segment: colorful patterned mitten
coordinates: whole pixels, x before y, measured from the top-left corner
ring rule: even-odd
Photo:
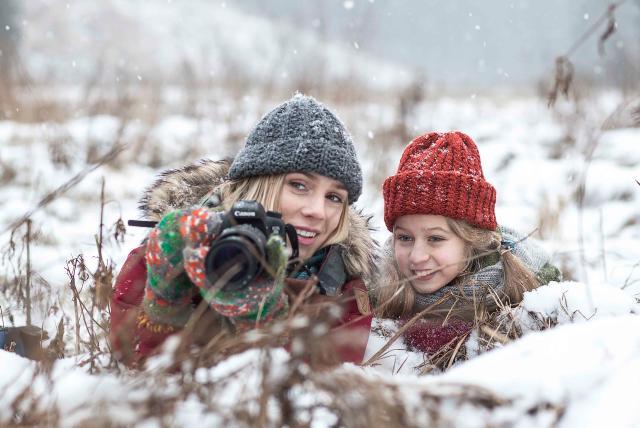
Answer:
[[[211,232],[204,227],[210,223],[209,217],[215,214],[203,209],[197,209],[181,219],[181,233],[185,240],[184,258],[185,262],[185,270],[192,281],[200,290],[202,297],[218,312],[231,320],[239,331],[244,331],[256,327],[261,323],[269,322],[285,313],[288,308],[288,303],[286,295],[283,290],[286,267],[288,257],[283,239],[275,234],[268,237],[266,244],[266,264],[261,273],[250,283],[245,287],[239,290],[225,290],[224,286],[215,288],[205,276],[205,258],[210,248],[211,240],[207,241],[202,239],[202,235]]]
[[[197,291],[184,270],[183,259],[184,241],[180,232],[180,219],[190,211],[178,210],[165,215],[162,219],[150,233],[148,238],[145,255],[147,268],[147,280],[143,302],[144,312],[152,323],[169,325],[175,327],[183,327],[194,310],[192,299]]]
[[[148,270],[147,287],[144,304],[145,310],[152,320],[176,326],[183,326],[193,311],[192,299],[195,292],[199,292],[212,308],[230,319],[239,330],[246,330],[254,327],[260,322],[268,321],[285,312],[287,308],[286,295],[282,292],[287,258],[284,241],[278,236],[270,236],[267,241],[267,263],[270,269],[264,269],[261,275],[243,289],[235,291],[225,291],[224,287],[214,288],[206,278],[204,262],[212,241],[218,233],[222,220],[222,213],[201,209],[175,211],[165,216],[151,233],[147,246],[147,264]],[[274,273],[273,278],[268,272]]]

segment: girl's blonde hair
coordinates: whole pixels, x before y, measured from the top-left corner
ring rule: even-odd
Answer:
[[[447,223],[452,232],[464,241],[466,265],[457,278],[452,281],[451,285],[463,285],[468,278],[482,268],[482,258],[499,255],[503,265],[504,279],[505,286],[503,292],[495,294],[500,304],[507,305],[519,303],[522,299],[523,293],[540,286],[534,274],[514,255],[509,251],[501,251],[500,245],[501,237],[499,232],[480,228],[471,225],[465,221],[446,217]],[[409,281],[401,275],[392,249],[390,254],[384,254],[392,260],[382,268],[381,277],[377,291],[378,315],[383,317],[390,318],[409,316],[413,314],[416,300],[416,293]],[[498,306],[498,302],[489,303],[484,299],[479,299],[481,303],[486,304],[484,308],[478,308],[477,302],[467,299],[453,305],[449,302],[444,302],[442,306],[434,310],[434,314],[443,313],[449,314],[453,313],[457,316],[468,319],[472,319],[478,315],[478,309],[492,310]]]
[[[237,200],[254,200],[262,204],[266,211],[281,212],[280,198],[285,181],[286,174],[254,176],[236,180],[228,181],[219,186],[216,191],[221,199],[223,208],[227,211]],[[348,201],[344,199],[340,219],[336,229],[326,240],[321,247],[344,242],[347,238],[349,234],[348,207]]]

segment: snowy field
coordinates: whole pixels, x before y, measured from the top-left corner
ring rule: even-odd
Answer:
[[[638,127],[596,131],[597,144],[588,157],[592,134],[580,134],[576,129],[588,129],[586,123],[603,123],[623,100],[614,93],[604,93],[591,104],[589,115],[581,118],[566,105],[550,111],[542,101],[531,97],[454,99],[446,98],[420,103],[409,126],[416,131],[460,129],[478,141],[486,176],[498,189],[498,221],[532,234],[549,250],[566,275],[579,283],[563,282],[526,295],[518,318],[526,334],[523,339],[473,359],[440,375],[417,376],[415,368],[423,357],[403,350],[401,339],[372,367],[341,366],[325,375],[333,378],[361,379],[364,384],[376,384],[394,398],[376,398],[402,405],[412,425],[427,421],[468,426],[552,426],[600,426],[603,420],[618,426],[637,426],[640,422],[627,391],[640,383],[639,273],[635,269],[640,260],[638,214]],[[163,374],[161,360],[147,368],[146,376],[110,369],[89,369],[87,353],[76,349],[72,295],[66,270],[67,260],[82,254],[90,272],[96,270],[96,235],[99,230],[102,182],[104,186],[104,257],[118,269],[129,250],[143,237],[144,231],[128,227],[123,242],[115,241],[111,227],[118,219],[139,218],[136,200],[163,167],[175,167],[201,157],[217,158],[232,155],[240,141],[228,141],[229,122],[182,116],[168,116],[152,126],[108,116],[80,117],[61,123],[22,124],[6,121],[0,123],[0,157],[4,181],[0,189],[2,242],[6,251],[11,235],[6,229],[26,212],[32,212],[30,258],[35,299],[31,320],[54,336],[60,319],[64,319],[66,358],[55,363],[50,374],[39,372],[35,363],[1,351],[0,382],[3,392],[0,421],[9,423],[14,412],[9,405],[29,385],[31,398],[19,402],[21,411],[59,412],[66,426],[81,425],[92,414],[124,425],[143,419],[152,427],[162,423],[148,408],[150,400],[165,399],[174,403],[170,424],[183,425],[203,419],[215,424],[238,419],[237,403],[249,413],[258,411],[256,402],[265,352],[246,351],[211,369],[199,369],[193,381],[212,394],[205,399],[196,393],[171,399],[172,391],[180,391],[180,376]],[[381,179],[393,172],[403,147],[400,141],[383,138],[396,121],[394,108],[378,103],[332,105],[354,134],[366,176],[366,190],[356,206],[373,215],[378,241],[388,237],[382,221]],[[328,400],[326,387],[318,380],[291,390],[291,398],[301,424],[312,420],[315,427],[335,424],[342,407]],[[98,159],[118,141],[126,146],[113,162],[100,166],[46,204],[43,198],[89,167],[88,158]],[[25,275],[24,224],[12,235],[17,247],[4,264],[5,282]],[[287,353],[277,350],[269,354],[270,382],[279,386],[291,370]],[[269,106],[247,97],[239,102],[248,111],[234,135],[245,132]],[[6,326],[9,312],[17,326],[25,323],[25,311],[8,290],[0,296]],[[265,419],[276,425],[282,421],[277,403],[270,404]],[[367,401],[366,388],[343,400],[356,407]],[[371,335],[369,355],[382,344],[380,336]],[[540,332],[538,319],[557,327]],[[585,191],[580,203],[575,194],[582,183]],[[417,406],[419,396],[427,397],[428,407]],[[568,134],[576,139],[570,147],[564,147]],[[573,129],[567,129],[567,116],[573,114]],[[229,99],[229,111],[241,108]],[[158,383],[168,386],[158,397]],[[90,295],[90,280],[83,293]]]
[[[446,96],[427,87],[426,96],[399,115],[399,96],[413,79],[408,71],[363,55],[354,47],[329,45],[308,34],[287,45],[291,30],[219,5],[197,0],[189,5],[115,0],[100,3],[101,12],[94,15],[96,5],[74,0],[48,14],[49,0],[25,2],[25,56],[35,82],[54,77],[60,84],[36,86],[25,96],[44,105],[53,100],[46,120],[0,120],[0,326],[24,325],[28,320],[47,331],[46,347],[60,342],[64,358],[40,364],[0,350],[0,426],[253,426],[374,427],[379,426],[640,427],[635,394],[640,382],[640,127],[631,112],[639,107],[637,97],[612,91],[584,91],[573,101],[561,100],[551,109],[543,98],[521,91]],[[378,242],[389,238],[383,222],[382,181],[393,172],[409,138],[430,131],[461,130],[478,143],[486,178],[497,188],[497,220],[538,240],[565,274],[565,280],[526,294],[522,304],[508,313],[524,336],[459,364],[444,373],[421,374],[422,355],[406,350],[401,337],[368,367],[347,364],[316,372],[281,348],[245,350],[211,367],[182,366],[182,374],[174,371],[169,358],[178,345],[174,340],[141,371],[128,370],[111,360],[103,326],[108,326],[109,309],[96,306],[95,274],[101,259],[109,282],[147,230],[117,225],[140,216],[137,199],[163,169],[179,167],[202,158],[232,157],[261,116],[286,98],[279,83],[317,71],[321,64],[325,88],[336,82],[359,82],[358,92],[319,99],[339,115],[353,135],[365,176],[364,194],[355,206],[371,216]],[[227,79],[240,70],[246,73],[238,86],[189,87],[189,82],[161,84],[188,63],[199,79]],[[112,94],[74,83],[97,76],[101,63],[118,64],[97,77],[111,83],[130,73]],[[107,29],[127,25],[137,28],[136,43]],[[365,360],[386,344],[386,339],[372,332]],[[153,61],[136,61],[162,43],[163,49]],[[103,97],[111,108],[90,112]],[[376,319],[373,325],[391,331],[397,327]],[[229,37],[242,25],[243,37]],[[316,62],[299,61],[311,52]],[[43,35],[28,28],[50,28]],[[261,56],[247,59],[247,52],[260,52]]]

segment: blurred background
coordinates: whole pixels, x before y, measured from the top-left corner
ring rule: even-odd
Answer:
[[[17,322],[31,320],[53,330],[59,318],[71,323],[70,283],[75,280],[81,292],[96,297],[102,284],[107,291],[127,253],[147,231],[122,227],[126,220],[140,217],[136,202],[162,169],[179,167],[205,157],[216,159],[234,155],[260,117],[298,91],[312,95],[336,112],[354,136],[365,174],[365,193],[355,206],[371,216],[375,235],[381,243],[388,237],[382,221],[381,182],[394,171],[404,146],[419,133],[457,129],[467,133],[479,144],[485,174],[498,190],[498,220],[541,240],[569,279],[609,282],[632,291],[637,282],[636,267],[640,264],[638,194],[640,150],[640,0],[610,2],[591,0],[488,1],[352,0],[300,1],[109,0],[0,0],[0,184],[1,308]]]
[[[214,85],[225,81],[240,85],[261,87],[266,93],[266,85],[288,90],[295,89],[334,92],[327,88],[339,81],[380,89],[413,82],[433,91],[473,92],[483,89],[531,87],[548,81],[555,57],[565,53],[580,36],[605,13],[610,4],[599,0],[580,0],[559,3],[552,0],[530,1],[459,1],[453,2],[406,0],[331,0],[316,2],[237,0],[224,1],[174,0],[107,1],[96,3],[83,1],[37,0],[27,2],[4,0],[1,7],[3,78],[23,83],[58,83],[111,86],[192,83]],[[598,51],[597,38],[605,29],[604,24],[590,43],[579,48],[572,59],[579,77],[590,84],[613,85],[626,89],[632,89],[639,73],[640,31],[640,7],[637,1],[625,1],[615,14],[616,27],[603,53]]]

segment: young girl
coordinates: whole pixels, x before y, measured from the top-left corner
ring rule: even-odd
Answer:
[[[340,359],[361,363],[370,323],[367,288],[364,283],[372,273],[374,244],[369,234],[367,222],[349,206],[361,196],[362,174],[350,135],[334,114],[311,97],[296,95],[264,116],[246,139],[245,145],[233,161],[205,161],[179,169],[165,172],[143,197],[141,206],[148,219],[160,221],[144,244],[131,252],[117,279],[111,305],[111,340],[116,354],[127,363],[139,363],[150,354],[171,334],[181,331],[194,316],[198,304],[204,299],[209,317],[198,314],[196,336],[212,337],[222,329],[230,331],[245,331],[287,314],[290,294],[292,301],[302,289],[316,301],[340,301],[343,316],[334,328],[348,331],[348,347],[343,342],[338,348]],[[287,264],[284,241],[271,236],[267,242],[266,267],[245,288],[227,290],[225,284],[214,284],[203,274],[206,254],[215,238],[221,231],[221,214],[239,200],[253,200],[262,204],[265,210],[281,212],[283,221],[295,226],[302,265],[293,270]]]
[[[385,224],[394,235],[387,244],[380,281],[376,288],[378,316],[406,321],[419,313],[423,315],[404,331],[405,342],[410,348],[426,353],[431,363],[450,363],[453,351],[459,351],[474,325],[490,318],[501,306],[519,304],[524,292],[560,278],[560,271],[549,263],[549,257],[527,237],[496,223],[495,212],[496,190],[484,177],[477,147],[470,137],[460,132],[427,133],[414,139],[404,150],[396,175],[386,178],[383,187]]]

